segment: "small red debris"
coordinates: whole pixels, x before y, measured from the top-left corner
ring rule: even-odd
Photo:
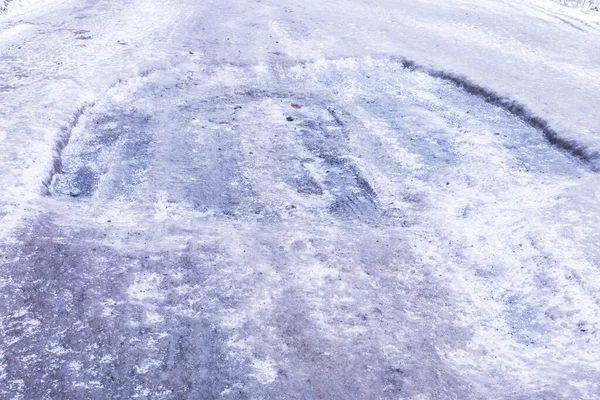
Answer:
[[[296,109],[300,109],[302,106],[298,104],[294,103],[292,103],[291,106]]]

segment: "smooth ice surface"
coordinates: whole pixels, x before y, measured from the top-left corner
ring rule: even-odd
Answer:
[[[5,399],[516,399],[600,399],[600,176],[600,113],[600,17],[544,1],[429,0],[399,1],[342,0],[338,1],[12,0],[0,19],[0,398]]]

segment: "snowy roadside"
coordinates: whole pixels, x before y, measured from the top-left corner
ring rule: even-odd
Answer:
[[[3,3],[0,2],[0,13],[4,13],[4,17],[9,17],[9,18],[25,16],[29,13],[43,12],[48,10],[57,5],[56,4],[61,2],[61,0],[2,0]]]
[[[583,12],[587,13],[591,11],[596,11],[596,12],[600,11],[600,3],[596,0],[553,0],[561,5],[573,8],[578,9]]]

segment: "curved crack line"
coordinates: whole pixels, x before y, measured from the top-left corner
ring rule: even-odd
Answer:
[[[551,127],[548,121],[536,115],[525,105],[517,101],[501,95],[493,90],[472,82],[465,76],[441,70],[438,70],[421,65],[414,61],[401,57],[392,57],[392,61],[399,62],[403,68],[413,71],[423,72],[432,77],[444,80],[450,82],[466,92],[482,99],[486,102],[492,104],[501,108],[518,118],[533,128],[541,132],[550,144],[561,150],[562,150],[584,162],[593,172],[600,172],[600,156],[599,152],[588,148],[583,144],[575,140],[562,137],[560,133]]]

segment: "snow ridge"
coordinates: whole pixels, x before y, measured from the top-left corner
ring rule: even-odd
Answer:
[[[596,151],[592,150],[583,144],[575,140],[564,138],[559,132],[552,128],[548,122],[541,117],[536,115],[525,105],[515,100],[501,95],[495,91],[475,83],[471,81],[465,76],[446,71],[434,69],[421,65],[414,61],[401,57],[393,57],[393,61],[399,62],[406,70],[423,72],[435,78],[438,78],[450,82],[459,88],[463,90],[505,110],[523,121],[535,129],[540,131],[548,141],[551,144],[557,148],[566,152],[584,162],[592,171],[596,172],[600,171],[600,154]]]
[[[72,121],[66,126],[62,127],[60,132],[57,136],[53,147],[51,168],[46,177],[42,182],[42,194],[46,196],[51,195],[51,188],[53,180],[56,174],[60,173],[62,169],[62,155],[63,151],[68,144],[70,140],[73,129],[77,126],[82,116],[86,111],[89,108],[93,107],[94,103],[87,103],[77,109],[77,110],[73,115]]]

